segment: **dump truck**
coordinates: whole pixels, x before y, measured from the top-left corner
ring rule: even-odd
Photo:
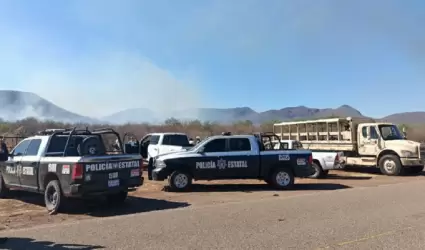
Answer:
[[[276,123],[273,127],[274,133],[278,135],[281,140],[297,140],[301,142],[305,148],[314,151],[324,151],[343,152],[346,165],[372,167],[378,167],[383,174],[395,176],[406,173],[415,174],[421,173],[424,167],[425,153],[425,144],[413,141],[407,139],[404,133],[399,130],[398,126],[392,123],[378,122],[370,118],[359,118],[348,117],[344,118],[334,118],[313,120]]]

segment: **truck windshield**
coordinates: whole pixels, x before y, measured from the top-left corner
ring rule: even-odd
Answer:
[[[401,140],[405,139],[402,133],[401,133],[396,125],[378,125],[379,129],[383,139],[386,140]]]
[[[190,145],[188,138],[186,135],[178,134],[174,134],[170,135],[164,135],[163,144],[163,145],[182,146],[186,146]]]

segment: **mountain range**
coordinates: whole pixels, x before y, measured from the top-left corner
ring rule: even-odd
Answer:
[[[95,118],[84,116],[71,112],[60,107],[33,93],[27,92],[7,90],[0,90],[0,118],[4,120],[13,121],[30,117],[34,117],[40,120],[52,120],[73,123],[73,122],[90,123],[106,123],[115,124],[148,122],[149,123],[159,123],[165,120],[157,115],[151,110],[147,108],[138,108],[128,109],[100,118]],[[312,119],[333,116],[339,116],[364,117],[360,111],[348,105],[343,105],[337,108],[327,108],[323,109],[313,108],[303,106],[289,107],[261,112],[258,112],[248,107],[240,107],[223,109],[211,108],[204,108],[176,111],[172,113],[172,117],[180,120],[190,120],[197,119],[201,121],[213,121],[223,123],[231,123],[243,120],[249,120],[256,124],[275,120],[286,121],[296,119]],[[425,123],[425,112],[407,112],[403,113],[399,113],[376,119],[397,123]]]

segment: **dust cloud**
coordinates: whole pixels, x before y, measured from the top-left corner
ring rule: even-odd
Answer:
[[[202,96],[200,86],[195,77],[188,75],[179,78],[166,70],[159,67],[148,60],[138,58],[125,54],[121,54],[108,57],[92,58],[85,60],[83,65],[79,65],[78,68],[58,68],[50,67],[46,69],[40,69],[29,76],[25,83],[25,89],[35,93],[61,107],[82,115],[98,118],[128,109],[143,108],[151,110],[157,119],[163,120],[172,116],[175,111],[193,109],[202,106],[200,96]]]

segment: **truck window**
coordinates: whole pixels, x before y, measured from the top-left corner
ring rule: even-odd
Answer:
[[[216,139],[207,143],[204,147],[204,151],[205,153],[210,152],[225,152],[226,150],[226,139]]]
[[[185,146],[189,145],[189,141],[186,135],[176,134],[172,134],[174,135],[164,135],[163,141],[162,144],[164,145],[181,146]]]
[[[150,138],[150,143],[148,144],[153,145],[157,145],[159,141],[160,137],[159,135],[152,135]]]
[[[362,134],[363,138],[367,138],[367,127],[363,127],[362,130]]]
[[[376,130],[375,126],[370,126],[370,138],[373,139],[379,139],[379,136]]]
[[[378,125],[379,130],[383,139],[386,140],[400,140],[404,139],[404,137],[402,133],[401,133],[396,125]]]
[[[20,156],[24,155],[24,154],[28,147],[30,142],[30,140],[25,140],[21,142],[15,147],[15,148],[12,153],[14,157],[15,156]]]
[[[296,149],[302,149],[303,147],[302,143],[297,141],[296,141],[292,144],[294,145],[293,148]]]
[[[34,139],[30,142],[25,155],[28,156],[34,156],[38,155],[39,147],[40,149],[41,139]]]
[[[68,136],[53,136],[50,141],[49,144],[47,151],[47,153],[52,153],[63,152],[65,148],[66,143],[68,138]]]
[[[232,138],[229,140],[230,150],[231,151],[250,151],[251,149],[251,147],[250,140],[246,138]]]

